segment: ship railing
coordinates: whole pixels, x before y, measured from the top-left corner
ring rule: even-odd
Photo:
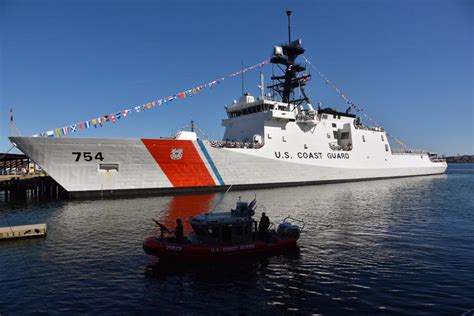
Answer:
[[[380,127],[369,127],[367,126],[354,124],[354,127],[357,129],[367,130],[372,131],[381,132],[385,131],[384,128]]]
[[[336,151],[350,151],[352,150],[352,146],[351,144],[345,145],[340,145],[334,142],[330,143],[329,142],[329,146],[331,150]]]
[[[227,141],[214,141],[210,140],[210,145],[215,148],[241,148],[254,149],[258,149],[262,148],[264,144],[262,143],[241,142]]]
[[[445,158],[439,157],[437,153],[430,152],[426,150],[418,149],[410,149],[396,148],[392,148],[392,154],[399,155],[427,155],[432,162],[445,162],[446,160]]]
[[[429,152],[425,150],[419,149],[412,149],[396,148],[392,148],[392,154],[404,155],[408,155],[412,154],[414,155],[425,154],[429,154]]]
[[[432,162],[446,162],[446,159],[445,158],[435,157],[430,157],[432,156],[429,157]]]

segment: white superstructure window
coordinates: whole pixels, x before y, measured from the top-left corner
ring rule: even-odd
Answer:
[[[385,136],[381,135],[381,140],[384,141],[384,137]]]
[[[385,149],[388,153],[389,150],[389,148],[388,144],[385,144]]]
[[[362,135],[362,139],[364,143],[366,140],[365,141],[365,137],[366,136]]]

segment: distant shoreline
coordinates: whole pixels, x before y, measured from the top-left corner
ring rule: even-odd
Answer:
[[[443,157],[445,158],[447,163],[474,163],[474,155],[458,155],[460,156],[455,156]]]

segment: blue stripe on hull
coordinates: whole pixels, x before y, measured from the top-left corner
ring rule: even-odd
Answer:
[[[197,141],[206,159],[214,173],[219,182],[220,185],[225,185],[225,184],[219,172],[212,159],[204,145],[202,141],[198,139]]]

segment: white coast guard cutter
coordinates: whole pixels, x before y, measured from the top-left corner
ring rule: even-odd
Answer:
[[[313,107],[305,91],[305,87],[310,76],[296,59],[305,52],[300,40],[292,41],[275,47],[271,62],[284,72],[271,78],[274,84],[268,87],[273,93],[273,97],[265,96],[262,77],[260,97],[245,94],[235,103],[226,107],[227,117],[222,123],[225,128],[225,133],[222,141],[211,141],[199,139],[194,131],[179,133],[172,139],[45,138],[41,137],[10,137],[11,142],[40,166],[73,196],[116,195],[136,193],[146,194],[152,191],[171,192],[178,190],[221,190],[231,185],[235,188],[246,188],[284,186],[440,174],[445,172],[447,165],[445,161],[428,152],[403,150],[399,151],[392,149],[387,139],[387,133],[381,127],[369,127],[362,125],[359,118],[348,111],[342,112],[329,108]]]

